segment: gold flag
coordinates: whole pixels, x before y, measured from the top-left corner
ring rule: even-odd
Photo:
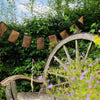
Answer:
[[[32,38],[31,36],[24,35],[23,42],[22,43],[22,47],[29,48],[30,48],[30,46]]]
[[[44,37],[38,37],[37,40],[37,48],[38,50],[46,48],[43,46],[45,46],[44,43]]]
[[[17,43],[16,42],[18,38],[20,33],[14,30],[12,30],[11,34],[9,36],[8,41],[13,43]]]
[[[3,36],[6,31],[8,28],[8,27],[5,23],[1,22],[0,25],[0,36]]]

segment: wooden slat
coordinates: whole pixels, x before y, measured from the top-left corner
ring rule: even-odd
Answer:
[[[9,36],[8,41],[13,43],[17,43],[16,42],[18,38],[20,33],[14,30],[12,30],[11,34]]]
[[[67,48],[64,44],[63,46],[64,50],[68,59],[69,63],[71,63],[71,59]]]
[[[2,22],[0,24],[0,36],[3,36],[6,31],[8,28],[8,26]]]
[[[11,82],[11,87],[12,93],[14,100],[17,100],[17,91],[16,82],[14,81]]]
[[[22,45],[22,47],[29,48],[30,48],[30,46],[32,38],[31,36],[24,35]]]
[[[64,65],[58,57],[54,56],[54,57],[58,63],[62,66],[64,66]]]
[[[68,78],[68,76],[66,76],[59,74],[52,72],[48,71],[48,73],[53,75],[58,76],[64,78]]]
[[[91,49],[93,42],[91,41],[87,50],[87,52],[85,56],[85,58],[87,58]]]
[[[80,62],[79,61],[79,49],[78,44],[78,40],[75,40],[76,53],[76,63]]]
[[[11,85],[10,84],[6,86],[5,92],[6,98],[7,100],[11,100],[13,98],[11,90]]]

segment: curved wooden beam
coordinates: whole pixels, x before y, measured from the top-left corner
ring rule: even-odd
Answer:
[[[22,79],[29,81],[31,81],[31,78],[27,76],[23,75],[14,75],[12,76],[11,76],[7,78],[0,82],[0,86],[2,87],[7,86],[10,82],[15,80]],[[42,80],[32,79],[33,82],[39,83],[43,83],[43,80],[41,79]]]

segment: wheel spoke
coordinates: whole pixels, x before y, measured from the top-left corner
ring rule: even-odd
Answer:
[[[75,40],[76,53],[76,63],[80,62],[79,61],[79,51],[78,40]]]
[[[64,66],[64,65],[58,57],[54,56],[54,57],[58,63],[62,66]]]
[[[48,71],[48,73],[53,75],[58,76],[64,78],[68,78],[68,76],[66,76],[59,74],[52,72]]]
[[[69,63],[71,63],[71,59],[67,48],[64,44],[63,46],[64,50],[68,59]]]
[[[87,58],[91,49],[93,42],[91,41],[87,50],[87,52],[85,56],[85,60]]]
[[[66,84],[70,84],[67,82],[61,82],[63,83],[59,83],[55,85],[53,85],[55,86],[53,87],[62,85]]]

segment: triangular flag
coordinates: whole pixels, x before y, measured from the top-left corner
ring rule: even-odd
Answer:
[[[66,39],[64,38],[68,37],[68,34],[65,29],[64,31],[60,32],[60,37],[61,35],[62,39]]]
[[[83,20],[83,16],[82,16],[77,20],[80,22],[83,24],[84,24]]]

